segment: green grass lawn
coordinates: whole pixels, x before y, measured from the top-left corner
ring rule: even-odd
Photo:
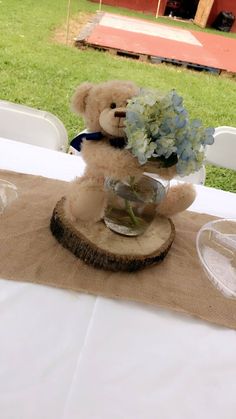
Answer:
[[[115,56],[90,49],[83,50],[57,43],[53,40],[55,29],[61,25],[65,24],[67,11],[67,0],[20,0],[1,0],[0,5],[0,26],[1,30],[0,47],[0,99],[7,100],[46,110],[55,114],[62,120],[68,132],[70,139],[83,125],[82,121],[70,111],[70,99],[75,87],[84,81],[100,82],[110,79],[131,79],[141,86],[160,88],[166,90],[174,88],[184,97],[184,102],[192,118],[199,118],[208,126],[214,126],[227,125],[236,126],[236,114],[235,110],[236,96],[236,84],[234,79],[210,74],[196,72],[173,66],[148,64],[133,60]],[[207,185],[236,192],[236,177],[235,172],[217,168],[207,167]],[[84,0],[77,1],[71,0],[71,16],[77,16],[81,13],[94,13],[99,8],[97,4]],[[145,15],[103,6],[103,10],[143,17]],[[158,22],[167,22],[164,18]],[[145,16],[151,20],[155,17]]]

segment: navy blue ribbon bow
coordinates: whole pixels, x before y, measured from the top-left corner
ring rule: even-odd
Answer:
[[[101,140],[104,136],[101,132],[97,132],[89,133],[83,132],[85,133],[81,133],[71,140],[70,146],[79,151],[80,153],[81,149],[81,145],[84,139],[89,140],[93,140],[97,141]]]

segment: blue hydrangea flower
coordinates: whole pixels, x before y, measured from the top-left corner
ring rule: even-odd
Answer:
[[[200,169],[203,163],[205,147],[214,143],[214,128],[204,128],[200,120],[194,120],[190,121],[186,110],[183,105],[183,99],[173,90],[167,93],[163,93],[156,90],[140,89],[140,94],[129,101],[127,108],[125,126],[125,132],[128,140],[127,147],[138,159],[140,164],[145,164],[150,158],[161,159],[167,159],[174,153],[177,157],[177,163],[176,167],[177,173],[184,176]]]

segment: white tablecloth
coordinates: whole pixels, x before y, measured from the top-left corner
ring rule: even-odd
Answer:
[[[191,419],[235,419],[236,399],[236,331],[214,326],[197,319],[164,310],[130,302],[117,301],[31,284],[11,282],[3,278],[0,282],[0,419]],[[65,180],[69,180],[83,172],[84,164],[81,158],[21,143],[0,139],[0,168]],[[236,194],[198,186],[198,196],[191,210],[205,212],[225,217],[235,217],[236,207]]]

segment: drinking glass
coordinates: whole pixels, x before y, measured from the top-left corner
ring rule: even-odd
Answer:
[[[200,261],[211,282],[227,297],[236,298],[236,219],[219,219],[208,223],[203,226],[198,233],[196,241],[197,250]]]
[[[2,214],[7,207],[14,201],[18,198],[18,196],[17,187],[13,184],[5,180],[1,179],[0,180],[0,214]]]

